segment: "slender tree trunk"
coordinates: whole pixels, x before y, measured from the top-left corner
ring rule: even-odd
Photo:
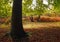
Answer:
[[[26,34],[24,30],[23,31],[22,20],[22,0],[13,0],[13,6],[12,13],[12,17],[11,28],[12,26],[11,31],[11,37],[15,39],[19,39],[23,37],[26,37]]]

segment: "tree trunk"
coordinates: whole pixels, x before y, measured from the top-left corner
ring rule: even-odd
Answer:
[[[13,0],[13,6],[12,13],[12,17],[11,28],[12,26],[11,31],[11,37],[15,39],[19,39],[23,37],[26,37],[26,34],[24,30],[23,31],[22,20],[22,0]]]

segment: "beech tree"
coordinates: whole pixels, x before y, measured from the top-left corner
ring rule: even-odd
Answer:
[[[12,13],[12,17],[11,28],[12,26],[11,31],[11,37],[14,39],[19,39],[27,36],[27,35],[24,30],[23,28],[22,21],[22,0],[13,0],[13,4]]]

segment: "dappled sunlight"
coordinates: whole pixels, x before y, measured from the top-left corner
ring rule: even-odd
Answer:
[[[60,22],[41,22],[43,23],[40,22],[36,23],[38,22],[34,23],[36,22],[30,23],[32,22],[24,24],[23,25],[24,29],[40,29],[45,27],[46,28],[56,27],[60,27]]]

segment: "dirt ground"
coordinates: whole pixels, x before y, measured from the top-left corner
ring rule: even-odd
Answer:
[[[24,40],[19,42],[60,42],[60,26],[59,28],[60,22],[56,22],[55,24],[55,22],[51,23],[52,22],[48,23],[44,22],[46,23],[40,23],[34,22],[36,23],[31,23],[27,22],[29,23],[24,23],[23,26],[25,31],[28,32],[29,36],[27,40],[29,41],[26,41],[26,39],[22,39]],[[0,28],[0,42],[12,42],[12,40],[10,36],[3,36],[10,30],[6,28]]]

